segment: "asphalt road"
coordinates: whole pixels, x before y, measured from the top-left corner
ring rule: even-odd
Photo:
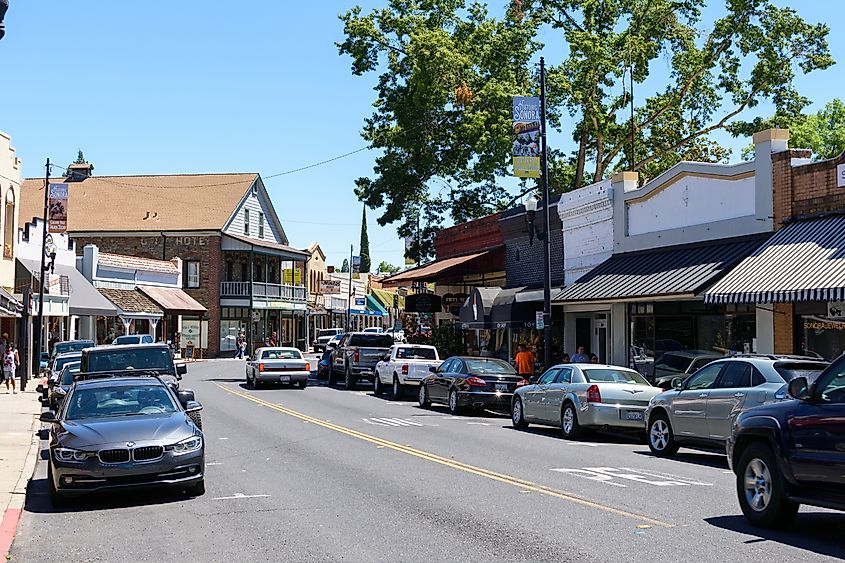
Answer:
[[[356,392],[313,385],[302,391],[288,388],[252,390],[243,384],[243,363],[223,359],[192,365],[182,387],[193,388],[202,404],[207,447],[206,496],[190,500],[170,491],[91,497],[58,512],[47,497],[45,461],[40,461],[29,491],[18,537],[11,549],[12,561],[426,561],[785,561],[824,561],[845,557],[845,515],[814,508],[804,509],[791,529],[772,533],[747,527],[736,503],[733,479],[722,456],[684,451],[674,460],[657,459],[632,438],[596,434],[584,442],[565,442],[554,428],[514,431],[508,417],[494,415],[451,417],[443,407],[421,410],[410,393],[403,402],[374,397],[368,387]]]

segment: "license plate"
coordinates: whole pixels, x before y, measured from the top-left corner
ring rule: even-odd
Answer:
[[[626,411],[625,415],[625,419],[627,420],[642,421],[643,419],[643,414],[642,412],[634,411]]]
[[[282,376],[280,376],[280,382],[290,382],[290,376],[284,375]]]
[[[506,384],[496,384],[495,387],[497,391],[506,392],[508,391],[508,385]]]

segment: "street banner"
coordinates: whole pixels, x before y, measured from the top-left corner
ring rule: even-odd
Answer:
[[[319,290],[321,294],[341,294],[341,284],[340,280],[321,280],[319,283]]]
[[[65,233],[67,230],[68,189],[68,184],[63,183],[49,185],[48,222],[48,232],[53,233]]]
[[[352,256],[352,273],[360,273],[361,257],[359,256]]]
[[[540,133],[541,129],[540,116],[540,99],[536,97],[513,96],[513,127],[514,137],[512,151],[513,174],[517,177],[524,178],[540,178],[540,156],[541,146]]]

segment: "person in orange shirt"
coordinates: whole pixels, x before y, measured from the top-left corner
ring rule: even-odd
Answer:
[[[515,357],[515,361],[518,374],[526,377],[526,379],[534,374],[534,369],[535,357],[533,352],[529,351],[524,344],[520,344],[518,348],[518,352]]]

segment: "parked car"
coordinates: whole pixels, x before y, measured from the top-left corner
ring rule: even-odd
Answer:
[[[384,332],[390,334],[393,338],[395,343],[405,343],[407,340],[405,333],[403,329],[389,329]]]
[[[813,382],[801,375],[789,381],[789,395],[795,399],[759,406],[743,413],[737,418],[727,449],[729,462],[736,476],[736,488],[740,506],[747,520],[755,526],[776,527],[788,524],[796,516],[800,503],[845,511],[845,447],[845,356],[840,356]]]
[[[374,380],[374,369],[379,360],[388,352],[393,344],[393,339],[390,335],[361,332],[346,333],[332,354],[332,369],[329,379],[329,384],[334,386],[338,375],[344,375],[347,390],[354,389],[359,379],[365,379],[370,381]]]
[[[310,375],[310,363],[304,359],[300,350],[290,347],[262,347],[255,351],[254,355],[246,362],[246,382],[254,388],[258,388],[262,385],[271,383],[295,385],[300,389],[305,389]]]
[[[49,364],[50,356],[48,352],[40,352],[39,371],[43,372],[46,370]]]
[[[80,361],[83,352],[69,352],[67,353],[59,354],[51,359],[48,369],[48,384],[50,385],[54,384],[57,380],[60,372],[66,363]]]
[[[154,339],[151,335],[147,334],[137,334],[133,335],[126,335],[120,336],[116,338],[112,341],[112,345],[146,344],[150,344],[154,343]]]
[[[393,399],[398,399],[406,387],[410,386],[417,387],[422,379],[428,377],[431,367],[437,368],[441,362],[437,350],[434,346],[422,345],[404,345],[394,344],[377,364],[375,368],[374,391],[376,395],[382,394],[385,386],[391,386]]]
[[[83,349],[96,346],[93,340],[72,340],[70,341],[55,342],[51,349],[50,358],[54,358],[58,355],[73,352],[81,352]]]
[[[822,361],[793,359],[776,359],[765,357],[743,357],[715,360],[684,381],[680,376],[673,381],[673,390],[664,392],[653,398],[646,412],[649,449],[657,456],[673,456],[681,446],[687,446],[724,451],[734,420],[740,412],[762,404],[786,398],[787,382],[798,376],[815,376],[827,367],[828,363]]]
[[[587,428],[642,430],[645,411],[651,399],[663,391],[659,388],[651,386],[643,376],[634,370],[618,366],[594,364],[561,364],[548,369],[536,383],[517,388],[512,401],[511,415],[514,427],[522,430],[532,423],[561,427],[564,438],[577,440]]]
[[[364,328],[362,332],[371,333],[384,333],[385,329],[382,327],[366,327],[368,328]]]
[[[80,372],[80,361],[66,363],[60,373],[57,381],[49,390],[47,405],[49,409],[56,411],[69,390],[74,381],[74,377]]]
[[[672,380],[679,376],[685,378],[694,373],[699,369],[713,361],[725,356],[698,350],[678,350],[664,353],[654,360],[654,367],[653,384],[663,389],[670,389]]]
[[[332,348],[326,348],[318,362],[317,373],[318,379],[323,380],[328,380],[331,370],[332,362]]]
[[[509,363],[495,358],[463,357],[449,357],[437,368],[429,368],[433,372],[420,383],[418,398],[419,405],[424,408],[434,403],[442,403],[448,405],[451,414],[458,414],[467,406],[479,411],[485,408],[507,410],[511,403],[511,398],[517,387],[528,383]]]
[[[326,350],[332,349],[332,350],[337,348],[340,342],[343,338],[344,334],[339,334],[332,337],[326,344]]]
[[[190,390],[174,391],[160,379],[154,376],[108,378],[99,376],[74,382],[58,412],[48,411],[40,416],[42,422],[50,423],[48,473],[47,478],[50,497],[55,505],[61,505],[70,497],[96,491],[128,489],[155,486],[179,486],[195,496],[204,494],[204,435],[187,414],[203,409]]]
[[[318,330],[315,338],[312,344],[313,352],[321,352],[326,349],[326,345],[333,337],[342,335],[345,331],[341,328],[331,328],[325,329]]]
[[[187,367],[185,363],[176,363],[169,347],[163,343],[153,344],[109,345],[86,349],[82,351],[80,369],[81,373],[89,374],[98,373],[120,373],[135,371],[145,374],[158,376],[178,390],[178,383],[187,372]]]

